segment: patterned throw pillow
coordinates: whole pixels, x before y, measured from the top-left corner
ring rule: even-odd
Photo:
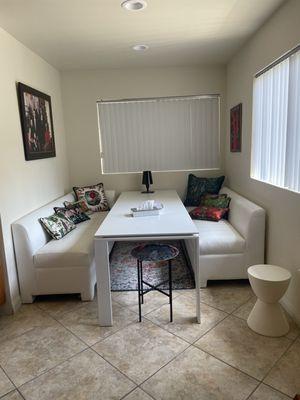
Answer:
[[[190,215],[192,219],[201,220],[214,221],[216,222],[220,220],[225,217],[229,210],[228,208],[220,208],[208,206],[200,206],[190,211]]]
[[[229,208],[229,203],[230,205],[231,198],[226,195],[228,194],[221,194],[219,195],[205,195],[202,197],[200,205],[205,206],[209,206],[219,208]]]
[[[81,201],[76,201],[72,202],[66,201],[64,202],[64,206],[67,208],[80,207],[81,211],[87,214],[90,213],[91,213],[91,211],[88,206],[85,200],[79,200]]]
[[[204,194],[218,194],[221,188],[225,178],[225,176],[222,176],[214,178],[207,178],[197,177],[193,174],[189,174],[188,181],[188,185],[186,198],[185,203],[184,201],[185,206],[197,206],[200,204],[201,198]]]
[[[108,211],[109,209],[108,202],[105,195],[103,184],[101,183],[95,185],[82,187],[72,187],[77,197],[77,200],[85,200],[87,204],[89,209],[93,212],[104,211]]]
[[[78,206],[75,206],[71,207],[54,207],[55,214],[62,215],[73,222],[75,224],[77,224],[91,219],[83,211],[82,213],[82,209]]]
[[[54,214],[47,217],[43,217],[39,219],[42,225],[52,238],[58,240],[60,239],[76,228],[76,226],[73,222],[62,215]]]

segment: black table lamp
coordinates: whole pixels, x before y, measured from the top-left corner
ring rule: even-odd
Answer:
[[[153,184],[152,174],[151,171],[143,171],[142,184],[144,184],[146,187],[147,191],[143,191],[142,193],[154,193],[154,191],[149,191],[149,188],[151,184]]]

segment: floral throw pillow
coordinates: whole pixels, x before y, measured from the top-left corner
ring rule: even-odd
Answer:
[[[231,198],[226,195],[228,194],[221,194],[219,195],[205,195],[202,197],[200,205],[204,206],[208,206],[220,208],[229,208],[229,203],[230,205]]]
[[[73,189],[77,197],[77,200],[85,200],[89,209],[93,212],[104,211],[108,211],[109,209],[108,203],[107,199],[105,195],[103,184],[99,182],[99,184],[89,186],[81,187],[74,187]]]
[[[55,207],[54,210],[56,214],[61,215],[62,215],[73,222],[75,224],[77,224],[91,219],[83,211],[82,213],[82,209],[78,206],[74,206],[72,207]]]
[[[64,206],[67,208],[80,207],[81,211],[87,214],[91,212],[85,200],[81,200],[72,202],[66,201],[64,202]]]
[[[225,178],[225,176],[222,176],[214,178],[209,178],[197,177],[193,174],[189,174],[188,181],[188,185],[186,198],[185,203],[184,201],[185,206],[199,206],[202,196],[206,194],[218,194],[221,188]]]
[[[190,211],[190,215],[192,219],[201,220],[213,221],[217,222],[221,220],[221,219],[225,217],[229,210],[228,208],[220,208],[208,206],[200,206]]]
[[[43,217],[39,219],[42,225],[48,233],[52,238],[58,240],[62,238],[74,229],[76,228],[76,225],[70,220],[64,216],[62,215],[54,214],[47,217]]]

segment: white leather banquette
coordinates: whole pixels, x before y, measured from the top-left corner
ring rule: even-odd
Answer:
[[[252,202],[226,187],[221,189],[220,193],[226,193],[231,197],[229,217],[228,220],[221,220],[217,222],[193,220],[199,232],[200,262],[200,266],[199,281],[200,287],[207,287],[207,280],[240,279],[247,279],[247,268],[253,264],[264,264],[265,223],[265,210]],[[193,264],[191,241],[186,241],[186,247],[190,257],[191,263]]]
[[[93,300],[96,280],[94,257],[94,243],[93,238],[95,233],[106,216],[109,212],[97,212],[90,215],[90,220],[77,224],[76,228],[60,240],[54,240],[48,235],[39,222],[39,218],[47,216],[54,212],[53,207],[63,206],[64,201],[75,201],[74,195],[69,193],[19,219],[12,224],[12,229],[22,303],[31,303],[36,295],[75,293],[80,293],[83,301]],[[114,204],[115,197],[115,191],[105,191],[110,207]]]
[[[35,295],[69,293],[80,293],[82,300],[92,300],[94,296],[94,290],[96,279],[94,257],[94,234],[107,214],[107,212],[101,212],[90,214],[91,220],[78,224],[77,228],[60,240],[52,240],[42,227],[38,218],[52,214],[53,207],[62,205],[64,201],[74,201],[74,195],[70,193],[30,213],[12,224],[14,243],[22,302],[27,303],[32,302]],[[226,187],[220,193],[227,193],[231,198],[229,218],[218,222],[204,221],[194,221],[199,231],[200,259],[199,285],[205,288],[208,280],[231,279],[247,279],[247,268],[252,265],[264,263],[265,211],[260,207]],[[105,191],[110,205],[114,204],[115,191]],[[193,266],[191,241],[186,241],[186,246]]]

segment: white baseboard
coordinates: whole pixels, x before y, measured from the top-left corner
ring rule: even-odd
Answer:
[[[300,328],[300,312],[299,308],[298,310],[285,298],[280,301],[280,302],[283,307],[288,313],[296,323]]]

